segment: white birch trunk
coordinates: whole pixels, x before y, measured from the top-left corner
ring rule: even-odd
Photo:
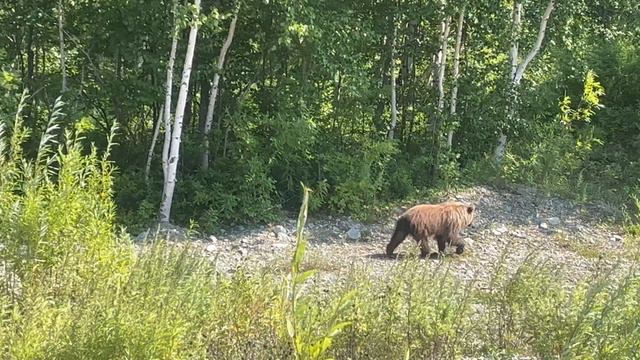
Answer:
[[[397,32],[394,19],[393,22],[393,33],[390,46],[391,46],[390,57],[390,83],[391,87],[390,91],[391,121],[390,127],[388,135],[388,139],[392,140],[394,138],[394,134],[397,123],[398,110],[397,109],[396,85],[395,64],[395,48]]]
[[[460,11],[457,24],[457,30],[455,47],[454,51],[453,72],[452,76],[453,78],[453,84],[451,96],[450,109],[451,118],[455,117],[457,110],[458,80],[459,76],[459,69],[460,57],[462,45],[462,39],[464,20],[464,6]],[[452,148],[453,130],[454,129],[450,129],[447,136],[447,145],[450,150]]]
[[[173,1],[172,11],[174,18],[174,23],[172,37],[172,42],[169,59],[166,70],[165,96],[163,116],[164,128],[164,140],[162,152],[163,183],[166,183],[168,176],[168,165],[169,151],[171,143],[172,124],[171,123],[171,105],[172,95],[173,71],[177,49],[178,33],[178,28],[177,21],[175,18],[177,10],[177,0]],[[164,198],[164,186],[162,198]]]
[[[441,34],[440,45],[441,43],[439,54],[437,83],[438,93],[439,95],[437,109],[439,115],[441,115],[444,109],[445,94],[444,89],[445,72],[446,68],[446,62],[448,46],[448,39],[450,30],[450,26],[451,18],[447,16],[447,19],[441,23]]]
[[[59,0],[58,5],[58,27],[59,33],[60,55],[60,63],[62,80],[61,89],[62,94],[67,91],[67,85],[66,62],[66,58],[64,40],[64,18],[63,1]]]
[[[148,153],[145,167],[144,178],[146,184],[148,184],[149,175],[150,171],[151,163],[157,140],[159,134],[160,126],[163,121],[164,117],[163,116],[164,110],[165,109],[161,108],[155,127],[152,139]]]
[[[169,223],[172,203],[175,188],[181,138],[182,126],[185,111],[194,52],[197,38],[198,26],[198,20],[200,8],[200,0],[194,0],[195,11],[191,26],[184,63],[182,77],[177,101],[174,124],[171,134],[171,143],[168,160],[167,177],[164,186],[162,202],[160,208],[160,222]]]
[[[521,25],[522,5],[521,1],[517,1],[514,6],[512,21],[514,30],[512,46],[510,51],[511,63],[511,98],[509,103],[508,118],[508,122],[513,122],[517,113],[516,108],[517,96],[522,79],[527,68],[530,63],[539,52],[545,35],[551,13],[555,4],[555,0],[550,0],[541,19],[537,36],[532,48],[525,57],[522,62],[518,62],[518,37]],[[496,165],[500,165],[504,157],[508,138],[501,128],[497,145],[494,154],[494,161]]]
[[[209,167],[209,136],[211,129],[213,118],[216,100],[218,94],[220,75],[222,71],[227,51],[231,45],[234,36],[236,24],[238,16],[237,12],[236,12],[230,24],[227,37],[221,49],[217,64],[217,69],[214,75],[210,95],[205,122],[204,131],[204,147],[201,160],[201,169],[206,171]]]
[[[429,177],[435,182],[438,176],[439,166],[439,158],[441,143],[441,132],[443,121],[443,112],[445,104],[445,99],[444,84],[447,58],[448,40],[450,29],[451,18],[448,17],[440,23],[440,36],[439,41],[440,47],[436,59],[436,81],[435,85],[438,91],[438,99],[436,115],[431,124],[432,157],[432,161],[429,170]]]

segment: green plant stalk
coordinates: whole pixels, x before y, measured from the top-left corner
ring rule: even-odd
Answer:
[[[290,273],[288,274],[285,300],[287,332],[291,340],[294,353],[296,359],[300,359],[299,335],[297,330],[296,317],[295,315],[297,306],[298,290],[297,285],[313,274],[313,271],[309,271],[299,274],[300,267],[304,254],[306,246],[306,242],[303,236],[304,226],[307,218],[307,214],[310,189],[301,183],[303,190],[303,198],[298,217],[296,228],[296,245],[293,257],[291,261]]]

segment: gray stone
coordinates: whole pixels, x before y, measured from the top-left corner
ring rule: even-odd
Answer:
[[[287,234],[287,231],[285,227],[281,225],[278,225],[273,228],[274,235],[275,233],[277,237],[278,234],[284,233],[282,234]]]
[[[472,247],[474,246],[474,240],[470,238],[466,237],[468,238],[464,238],[463,240],[465,244],[465,248]]]
[[[560,224],[561,222],[561,220],[557,217],[552,217],[548,219],[548,223],[553,226],[556,226]]]
[[[360,229],[358,226],[354,226],[350,228],[346,235],[351,240],[358,240],[360,239],[362,234],[361,233]]]
[[[217,237],[213,236],[215,235],[211,235],[208,237],[209,241],[213,242],[217,242],[218,241]]]
[[[499,227],[492,230],[492,233],[497,236],[505,234],[508,230],[506,226],[503,224],[502,223]]]
[[[619,235],[613,235],[611,238],[612,241],[619,242],[623,241],[623,237]]]
[[[213,252],[215,252],[217,250],[217,246],[213,244],[209,244],[206,248],[206,251],[210,253]]]

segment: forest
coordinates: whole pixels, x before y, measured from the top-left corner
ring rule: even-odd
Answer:
[[[156,359],[194,358],[227,359],[403,359],[519,358],[635,359],[640,348],[640,274],[636,269],[640,245],[640,6],[636,0],[433,0],[0,0],[0,355],[12,359]],[[349,222],[380,232],[367,233],[381,253],[392,232],[393,209],[457,196],[479,201],[480,229],[471,231],[471,254],[431,262],[408,256],[395,262],[373,258],[366,265],[384,269],[384,277],[371,276],[366,268],[339,266],[313,253],[324,248],[304,231],[307,217]],[[487,285],[459,278],[460,270],[492,255],[479,248],[506,236],[513,242],[533,236],[515,217],[534,211],[537,222],[543,201],[564,206],[544,222],[543,245],[527,246],[535,254],[544,245],[580,257],[588,270],[578,278],[563,275],[545,258],[510,259],[508,244],[502,257],[491,258]],[[289,239],[277,265],[247,262],[230,274],[204,256],[198,242],[237,229],[267,229],[290,220]],[[139,241],[137,235],[157,225],[178,229],[196,242]],[[339,268],[340,281],[320,286],[332,268]],[[228,246],[219,241],[203,247],[205,253]],[[570,228],[574,213],[591,217]],[[526,188],[513,198],[508,191]]]

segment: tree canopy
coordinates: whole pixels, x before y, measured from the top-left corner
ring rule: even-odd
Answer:
[[[112,157],[118,169],[115,186],[119,220],[129,225],[157,219],[163,187],[162,145],[152,148],[149,181],[143,175],[155,128],[163,134],[168,130],[161,113],[165,107],[166,77],[174,32],[177,42],[170,109],[176,109],[181,84],[186,91],[172,220],[182,224],[194,219],[204,228],[231,222],[265,221],[300,203],[299,182],[313,187],[312,208],[367,217],[381,202],[401,199],[431,188],[496,178],[533,183],[554,191],[579,196],[614,196],[624,202],[640,188],[640,48],[640,6],[634,0],[506,1],[462,2],[417,1],[287,0],[192,1],[56,0],[5,1],[0,9],[1,116],[9,130],[21,93],[27,89],[29,96],[23,113],[27,127],[43,131],[52,115],[54,99],[61,95],[66,104],[64,122],[99,147],[106,147],[108,134],[117,127]],[[188,83],[181,83],[190,30],[197,21],[198,29]],[[515,47],[518,64],[530,60],[513,97],[512,56]],[[491,160],[501,134],[505,136],[505,159],[497,165]],[[215,99],[210,124],[206,124],[211,96]],[[527,59],[539,39],[536,56]]]

